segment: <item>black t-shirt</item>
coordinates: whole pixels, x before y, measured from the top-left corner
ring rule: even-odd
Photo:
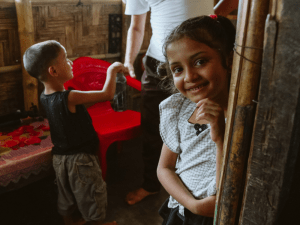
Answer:
[[[69,155],[79,153],[86,153],[95,154],[98,149],[99,145],[99,140],[96,132],[92,124],[91,118],[86,109],[84,105],[76,105],[76,113],[70,112],[68,108],[68,96],[71,91],[64,91],[62,92],[57,92],[47,95],[43,92],[40,97],[41,102],[46,112],[49,123],[52,142],[54,146],[52,149],[52,154],[63,155]]]

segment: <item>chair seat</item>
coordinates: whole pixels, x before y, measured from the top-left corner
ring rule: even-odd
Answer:
[[[117,112],[113,111],[109,113],[102,115],[101,114],[92,116],[92,119],[94,127],[97,133],[101,134],[102,136],[109,135],[120,135],[127,132],[128,130],[136,127],[140,127],[141,115],[139,112],[133,111],[131,110],[127,110],[123,112]]]

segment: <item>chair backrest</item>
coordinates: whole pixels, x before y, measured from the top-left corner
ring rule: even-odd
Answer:
[[[107,69],[111,64],[103,60],[86,57],[80,57],[73,61],[73,78],[65,83],[64,86],[66,90],[74,89],[83,91],[98,90],[102,90],[106,79],[106,75]],[[97,105],[101,105],[102,110],[110,110],[111,106],[109,101],[101,103],[96,103]]]
[[[73,88],[85,91],[92,90],[102,90],[103,87],[106,79],[106,75],[107,69],[111,64],[110,63],[103,60],[91,58],[89,57],[80,57],[73,61],[73,79],[72,79],[64,84],[66,89]],[[76,87],[72,87],[71,84],[75,84]]]

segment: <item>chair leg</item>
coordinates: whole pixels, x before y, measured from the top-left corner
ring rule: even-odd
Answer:
[[[102,172],[102,176],[105,181],[106,177],[107,169],[106,154],[107,150],[109,146],[109,144],[105,143],[104,145],[102,141],[102,145],[101,143],[101,139],[100,142],[100,148],[98,154],[99,159]]]
[[[119,155],[122,151],[122,141],[118,141],[117,144],[117,152]]]

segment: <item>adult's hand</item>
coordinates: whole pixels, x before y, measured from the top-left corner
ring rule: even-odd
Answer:
[[[124,65],[126,67],[127,73],[128,74],[133,78],[135,78],[134,68],[133,65],[137,55],[138,55],[140,49],[143,41],[144,35],[145,25],[146,21],[147,13],[143,13],[145,14],[137,15],[132,15],[131,18],[131,23],[130,27],[128,31],[126,47],[126,51]]]
[[[136,78],[133,65],[128,63],[126,63],[124,64],[125,70],[126,71],[123,73],[128,74],[133,78]]]

